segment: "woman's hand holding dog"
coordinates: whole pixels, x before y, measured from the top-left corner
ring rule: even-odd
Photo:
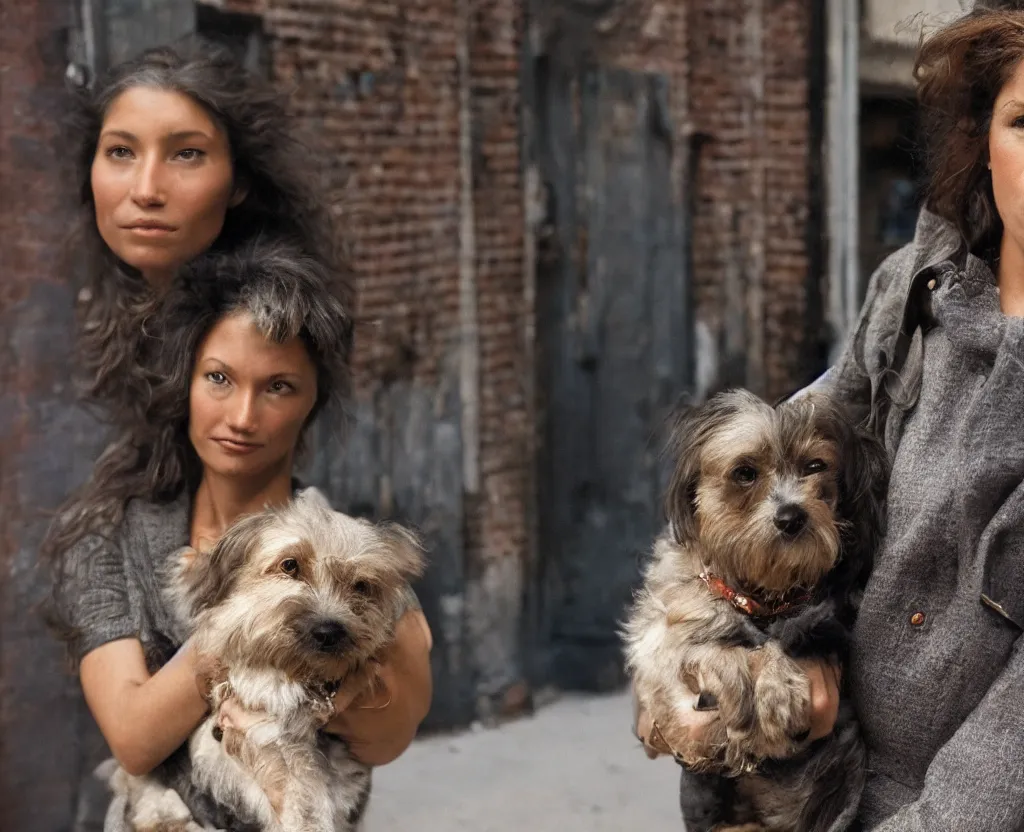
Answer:
[[[335,699],[336,715],[324,729],[345,739],[356,759],[367,765],[381,766],[397,758],[411,743],[430,706],[432,695],[432,680],[430,662],[432,639],[429,627],[421,610],[407,611],[397,623],[394,640],[381,657],[378,675],[379,683],[377,691],[371,696],[364,690],[347,690],[344,686]]]
[[[801,660],[797,662],[807,675],[810,683],[811,703],[811,725],[809,739],[813,741],[826,736],[832,731],[839,713],[840,695],[841,668],[835,663],[812,660]]]
[[[827,736],[833,729],[839,711],[841,670],[835,663],[813,660],[801,660],[796,662],[807,676],[810,692],[810,732],[807,738],[812,741]],[[652,759],[671,752],[660,743],[653,728],[653,718],[634,698],[635,723],[634,732],[641,741],[648,757]],[[677,720],[685,723],[695,742],[699,742],[701,737],[718,717],[716,711],[703,711],[695,710],[686,714],[677,714]]]

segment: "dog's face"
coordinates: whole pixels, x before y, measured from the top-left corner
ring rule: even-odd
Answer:
[[[841,410],[824,397],[811,397],[773,407],[746,391],[733,391],[718,395],[701,408],[684,414],[675,428],[676,467],[668,495],[667,512],[678,542],[698,541],[709,562],[704,564],[713,572],[744,587],[780,594],[799,586],[811,587],[833,568],[853,535],[880,535],[881,501],[884,497],[885,453],[874,439],[850,426]]]
[[[340,678],[379,651],[392,637],[396,614],[409,580],[422,572],[423,556],[415,536],[397,525],[377,525],[333,512],[322,499],[307,491],[286,508],[244,518],[228,531],[211,553],[206,568],[197,576],[192,588],[204,636],[204,648],[230,666],[238,661],[280,669],[291,679],[329,680]]]

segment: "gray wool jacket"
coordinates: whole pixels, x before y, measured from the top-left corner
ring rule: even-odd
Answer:
[[[960,235],[949,224],[927,211],[921,213],[913,241],[885,261],[872,277],[859,321],[836,365],[812,387],[830,388],[883,436],[892,461],[887,530],[859,611],[846,673],[868,751],[868,772],[861,798],[832,826],[832,832],[1007,832],[1024,829],[1024,595],[1024,319],[1003,316],[994,275],[985,262],[967,252]],[[681,797],[684,817],[701,820],[700,791],[684,770]]]
[[[1024,829],[1024,654],[1020,636],[1024,627],[1024,319],[1002,315],[995,277],[985,262],[967,252],[960,236],[949,224],[927,211],[921,213],[914,241],[885,261],[872,277],[859,322],[843,354],[824,382],[882,433],[892,460],[887,532],[865,594],[854,633],[849,680],[868,750],[868,777],[852,828],[888,832],[1011,832]]]

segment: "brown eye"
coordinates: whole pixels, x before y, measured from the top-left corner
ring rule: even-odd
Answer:
[[[293,558],[288,558],[281,562],[280,567],[283,572],[291,577],[297,577],[299,570],[299,565],[297,560]]]
[[[366,595],[370,594],[371,590],[370,584],[365,581],[358,581],[354,584],[353,588],[355,592],[362,595]]]
[[[734,481],[741,485],[747,486],[751,485],[756,481],[758,473],[754,467],[749,465],[741,465],[733,470],[731,476]]]
[[[814,459],[804,465],[804,475],[810,475],[824,472],[828,466],[822,459]]]

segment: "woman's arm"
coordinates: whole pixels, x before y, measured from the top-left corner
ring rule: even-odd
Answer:
[[[380,669],[380,678],[383,684],[371,700],[359,692],[341,690],[336,698],[337,714],[326,727],[328,731],[346,739],[355,757],[366,765],[381,766],[392,761],[402,754],[411,743],[430,706],[432,695],[430,656],[432,638],[428,624],[421,610],[409,609],[397,623],[394,641],[383,656]]]
[[[200,695],[192,653],[187,644],[153,676],[148,673],[141,643],[136,638],[124,638],[104,644],[85,655],[80,664],[80,677],[86,701],[115,758],[129,774],[144,775],[164,760],[184,742],[205,716],[208,706]]]

